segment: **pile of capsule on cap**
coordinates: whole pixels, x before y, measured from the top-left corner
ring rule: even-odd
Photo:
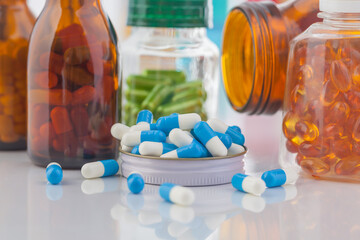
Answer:
[[[217,119],[210,119],[206,122],[201,120],[201,117],[197,113],[179,114],[175,113],[168,116],[160,117],[156,123],[152,123],[153,119],[153,114],[148,110],[143,110],[139,112],[136,125],[129,127],[120,123],[114,124],[111,129],[111,135],[121,141],[121,149],[126,152],[130,152],[137,155],[170,158],[197,158],[233,156],[245,152],[244,144],[245,140],[240,128],[236,126],[229,126]]]

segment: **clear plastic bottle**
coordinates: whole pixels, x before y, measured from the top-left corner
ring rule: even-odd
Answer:
[[[284,135],[282,143],[283,151],[281,160],[283,165],[291,165],[296,162],[305,172],[313,176],[331,179],[360,180],[360,53],[360,1],[342,0],[320,0],[320,18],[323,18],[323,22],[314,24],[293,40],[290,50],[284,107],[283,131]]]
[[[27,131],[26,102],[27,95],[26,84],[26,74],[28,45],[29,37],[34,24],[35,20],[28,7],[25,0],[0,0],[0,150],[22,150],[26,149],[26,135]]]
[[[103,11],[100,0],[47,0],[44,9],[36,23],[30,40],[28,64],[28,127],[29,131],[28,140],[28,152],[33,162],[38,165],[45,166],[52,161],[57,161],[65,168],[79,168],[86,162],[117,157],[117,144],[110,134],[110,127],[117,122],[118,114],[117,106],[118,68],[116,38],[111,24]]]
[[[148,109],[153,112],[155,118],[173,113],[182,113],[197,112],[204,118],[215,115],[217,110],[217,98],[219,82],[218,67],[219,52],[217,46],[206,37],[206,29],[211,12],[207,0],[190,1],[186,0],[150,1],[145,4],[139,0],[130,0],[129,7],[128,25],[132,26],[132,35],[122,44],[123,80],[122,86],[123,122],[129,125],[135,124],[138,111],[142,109]]]

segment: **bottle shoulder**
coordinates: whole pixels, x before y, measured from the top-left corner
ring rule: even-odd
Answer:
[[[198,38],[189,38],[169,36],[146,36],[137,33],[133,34],[121,44],[122,53],[126,55],[128,54],[133,55],[153,55],[155,56],[160,55],[185,57],[200,56],[212,56],[219,57],[219,50],[215,43],[212,42],[206,35]]]
[[[328,24],[321,22],[313,24],[310,27],[301,34],[294,38],[292,41],[294,43],[302,41],[307,41],[313,39],[337,39],[356,38],[360,38],[360,29],[356,28],[338,25],[334,25]]]

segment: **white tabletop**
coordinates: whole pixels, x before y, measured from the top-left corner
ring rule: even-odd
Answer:
[[[142,194],[134,195],[128,192],[125,178],[114,177],[92,180],[84,180],[79,171],[64,170],[64,181],[58,186],[48,185],[45,178],[45,169],[32,165],[25,152],[1,152],[0,160],[0,239],[9,240],[25,240],[104,239],[108,240],[119,239],[247,239],[255,240],[271,239],[360,239],[360,188],[358,184],[321,181],[301,177],[295,185],[272,189],[268,189],[262,197],[256,197],[238,192],[229,185],[193,188],[196,195],[196,203],[191,207],[181,207],[164,202],[158,195],[158,186],[146,185]],[[278,142],[270,140],[278,137],[271,132],[279,132],[278,128],[269,128],[267,124],[259,125],[257,121],[246,119],[239,122],[246,126],[246,131],[257,131],[257,138],[247,137],[250,151],[246,159],[247,173],[262,171],[276,166]],[[266,117],[262,121],[269,123]]]

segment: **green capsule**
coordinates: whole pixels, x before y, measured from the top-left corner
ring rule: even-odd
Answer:
[[[202,99],[206,98],[206,92],[201,88],[193,88],[185,91],[180,92],[173,96],[175,97],[172,98],[172,102],[181,102],[193,99],[201,98]]]
[[[174,82],[178,84],[180,83],[184,83],[186,81],[186,77],[185,73],[181,71],[171,70],[145,70],[144,73],[144,75],[148,76],[157,77],[167,77],[171,79]]]
[[[135,125],[136,123],[137,115],[140,110],[140,106],[137,105],[131,102],[127,102],[124,107],[125,112],[124,114],[124,118],[125,124],[130,125]]]
[[[148,109],[151,111],[155,111],[157,107],[161,106],[160,105],[168,100],[169,100],[173,93],[173,88],[169,86],[164,86],[158,93],[154,98],[153,100],[148,103]]]
[[[147,96],[141,104],[142,109],[149,109],[150,111],[149,106],[150,102],[152,102],[159,93],[165,86],[161,84],[159,84],[155,86]]]
[[[165,116],[169,115],[173,113],[178,113],[182,114],[186,113],[199,112],[202,110],[203,105],[203,101],[200,99],[195,99],[184,102],[167,104],[158,109],[158,112],[162,114],[161,115]]]
[[[170,78],[162,76],[157,77],[151,76],[134,75],[130,75],[127,79],[126,82],[129,88],[135,89],[139,89],[151,91],[156,85],[160,83],[165,85],[169,85],[173,82],[172,81]]]
[[[125,93],[125,98],[126,96],[127,101],[130,101],[136,104],[141,105],[141,104],[149,94],[149,92],[145,90],[131,89],[127,89]]]
[[[196,88],[202,89],[203,85],[202,81],[201,81],[197,80],[199,81],[195,81],[187,82],[182,84],[176,85],[174,90],[175,94],[178,93],[191,89]]]

